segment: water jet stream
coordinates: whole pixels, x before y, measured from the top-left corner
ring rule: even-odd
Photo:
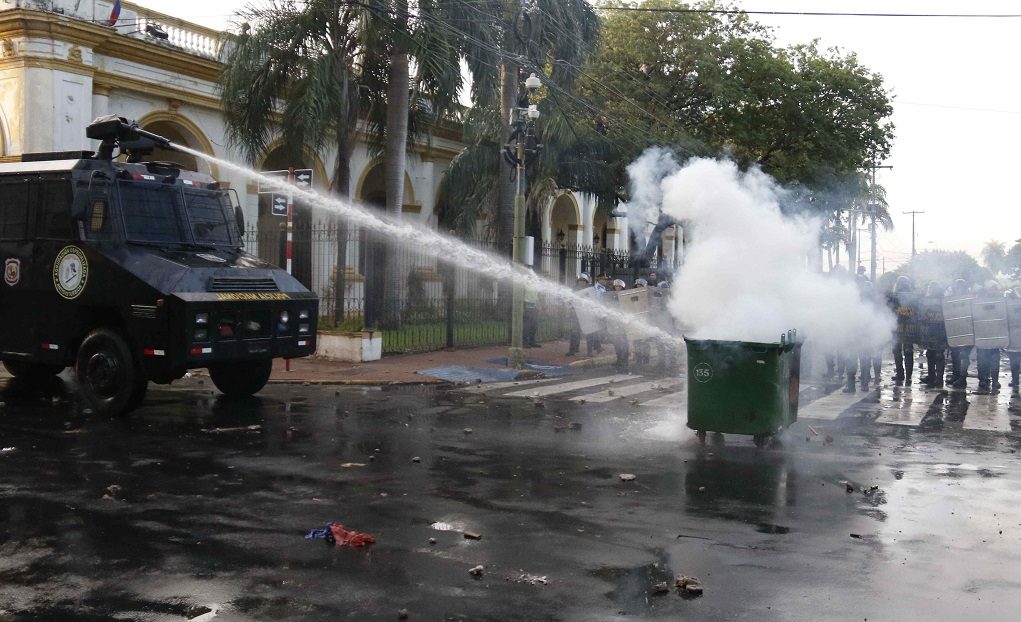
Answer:
[[[679,349],[684,347],[684,340],[650,325],[633,316],[606,306],[594,300],[578,295],[575,291],[540,276],[521,265],[513,264],[506,259],[471,247],[457,239],[433,230],[418,228],[406,223],[396,223],[385,219],[356,204],[336,198],[323,196],[313,191],[291,186],[280,179],[267,176],[246,167],[176,144],[171,145],[175,149],[218,165],[221,170],[228,169],[248,178],[256,180],[264,187],[272,187],[291,194],[316,208],[336,214],[354,224],[390,236],[393,240],[414,243],[421,252],[456,264],[461,267],[492,278],[508,281],[546,293],[565,303],[585,308],[604,320],[625,325],[641,338],[654,338],[665,342]]]

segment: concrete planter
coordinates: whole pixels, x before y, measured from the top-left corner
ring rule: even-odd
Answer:
[[[382,333],[378,331],[353,331],[338,333],[318,333],[317,340],[316,357],[321,359],[344,362],[362,362],[378,360],[382,357]]]

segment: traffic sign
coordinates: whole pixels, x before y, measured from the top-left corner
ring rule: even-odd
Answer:
[[[272,211],[272,215],[285,217],[288,215],[287,196],[279,194],[272,194],[272,203],[271,207]]]
[[[259,173],[264,176],[279,180],[279,185],[274,184],[269,186],[265,186],[259,181],[258,194],[279,192],[286,183],[289,172],[288,170],[279,170],[277,171],[266,171]],[[299,188],[305,190],[309,190],[312,188],[313,176],[313,169],[296,169],[293,171],[294,177],[294,185]]]

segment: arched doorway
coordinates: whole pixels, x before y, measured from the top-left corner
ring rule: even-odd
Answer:
[[[363,228],[357,235],[357,254],[359,267],[364,277],[364,324],[370,328],[393,328],[399,326],[401,317],[400,310],[404,308],[408,294],[425,298],[425,286],[414,279],[426,272],[423,257],[408,248],[371,231]],[[380,212],[385,212],[388,195],[385,174],[385,166],[380,158],[366,166],[357,183],[355,197],[360,203]],[[409,176],[405,172],[402,211],[404,206],[415,204],[414,193]],[[387,279],[393,279],[395,287],[390,288],[394,300],[386,301]]]
[[[581,237],[582,231],[580,210],[574,196],[569,193],[563,193],[558,196],[548,208],[546,219],[550,226],[549,230],[553,248],[557,248],[557,259],[555,265],[551,266],[549,272],[554,275],[557,280],[564,282],[572,282],[581,270],[582,259],[586,256],[581,246]]]
[[[308,288],[321,293],[324,286],[322,279],[313,266],[313,247],[317,241],[313,209],[302,200],[295,200],[293,218],[292,275]],[[258,253],[262,259],[279,266],[286,266],[286,216],[276,215],[273,211],[274,194],[270,193],[259,193],[257,228],[259,238]],[[313,170],[313,187],[320,191],[328,185],[323,168],[316,158],[310,163],[302,159],[296,162],[286,154],[286,150],[278,146],[270,151],[258,168],[262,171],[283,171],[290,167]],[[324,257],[331,255],[324,252]]]

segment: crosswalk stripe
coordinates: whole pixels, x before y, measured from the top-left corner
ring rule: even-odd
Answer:
[[[687,390],[682,390],[677,392],[671,393],[640,403],[640,407],[668,407],[677,406],[686,408],[687,404]]]
[[[637,383],[605,390],[595,393],[572,397],[570,401],[580,401],[596,403],[600,403],[607,402],[624,397],[627,397],[652,390],[658,387],[666,388],[675,386],[681,383],[680,379],[665,380]]]
[[[643,377],[636,375],[619,374],[612,376],[593,378],[571,382],[557,384],[549,386],[544,386],[533,389],[532,388],[506,393],[502,397],[543,397],[587,388],[610,382],[619,382],[627,380],[636,380]]]
[[[928,393],[919,387],[894,388],[889,394],[884,386],[879,397],[884,412],[876,419],[877,423],[906,426],[916,426],[920,424],[931,406],[940,395]]]
[[[510,388],[517,388],[546,383],[561,379],[560,378],[541,378],[524,380],[501,382],[476,384],[460,388],[462,391],[474,393],[481,393]]]
[[[835,420],[846,410],[869,395],[868,393],[845,393],[838,390],[833,393],[818,399],[803,407],[799,407],[797,415],[799,419]]]
[[[972,430],[1001,431],[1009,432],[1011,428],[1007,411],[1008,404],[999,400],[1000,395],[971,395],[969,399],[969,404],[962,428]]]

